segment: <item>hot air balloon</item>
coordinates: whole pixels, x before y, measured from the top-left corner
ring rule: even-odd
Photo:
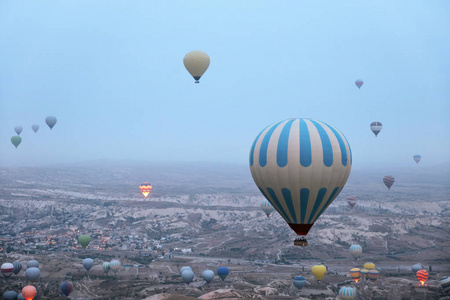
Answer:
[[[362,81],[364,80],[357,80],[356,79],[355,84],[358,88],[359,89],[360,89],[364,82]]]
[[[64,294],[67,298],[72,291],[72,289],[73,287],[71,282],[63,282],[61,285],[60,289],[61,289],[62,294]]]
[[[375,264],[371,262],[366,262],[364,265],[364,269],[371,270],[371,269],[375,269]]]
[[[293,280],[293,285],[299,289],[301,289],[306,285],[306,281],[305,277],[301,276],[296,276]]]
[[[203,270],[201,277],[202,275],[202,277],[207,283],[211,283],[213,281],[214,277],[214,272],[211,270],[205,270],[204,272]]]
[[[22,290],[22,293],[23,297],[27,300],[32,300],[36,294],[37,292],[35,287],[31,285],[27,285],[29,286],[25,286]]]
[[[141,184],[139,188],[140,188],[141,191],[145,198],[148,196],[152,188],[152,186],[147,182],[145,182]]]
[[[91,269],[94,264],[94,261],[90,258],[85,258],[84,260],[83,258],[82,264],[84,268],[88,271]]]
[[[271,213],[275,210],[273,206],[270,203],[270,202],[265,199],[264,199],[261,204],[261,208],[266,215],[268,217],[269,217]]]
[[[422,270],[417,271],[416,276],[417,277],[421,284],[422,285],[424,285],[428,277],[428,273],[427,271],[422,269]]]
[[[22,140],[23,139],[19,136],[13,136],[12,138],[11,136],[11,141],[13,145],[17,148],[20,144]]]
[[[7,291],[3,294],[2,299],[5,300],[16,300],[17,298],[17,293],[14,291]]]
[[[417,272],[418,271],[422,269],[423,269],[422,265],[418,264],[414,264],[412,267],[412,270],[415,275]]]
[[[17,300],[25,300],[24,295],[23,297],[22,293],[20,293],[17,298]]]
[[[192,272],[192,268],[188,266],[183,266],[180,270],[180,275],[186,270],[191,270]]]
[[[358,282],[361,276],[361,270],[358,268],[352,268],[350,271],[350,277],[356,282]]]
[[[381,130],[382,128],[382,123],[380,122],[373,122],[370,124],[370,128],[375,135],[376,137]]]
[[[374,282],[378,279],[379,275],[379,271],[375,269],[370,269],[372,270],[369,270],[368,274],[368,278],[373,282]]]
[[[312,268],[312,272],[315,278],[319,281],[321,281],[326,273],[327,270],[325,266],[323,265],[314,265]]]
[[[355,245],[351,245],[349,249],[351,254],[354,258],[356,261],[358,257],[359,257],[362,252],[362,247],[360,245],[354,244]]]
[[[0,268],[1,270],[1,272],[5,278],[9,278],[12,274],[14,270],[14,268],[13,264],[9,263],[3,263]]]
[[[196,50],[198,51],[192,51],[188,53],[184,56],[183,63],[187,70],[195,80],[195,83],[199,83],[199,81],[201,77],[205,72],[208,68],[210,64],[210,59],[207,53],[200,51]]]
[[[356,296],[356,290],[350,287],[342,287],[339,291],[339,296],[341,300],[353,300]]]
[[[356,204],[357,202],[357,198],[354,196],[349,196],[351,197],[347,197],[347,202],[349,206],[353,209],[353,208]]]
[[[361,277],[366,279],[367,281],[368,277],[369,270],[364,268],[365,269],[361,269]]]
[[[20,272],[22,268],[22,263],[21,265],[20,261],[15,261],[13,264],[14,268],[14,271],[13,271],[16,276],[19,272]]]
[[[218,276],[223,280],[221,281],[224,281],[228,275],[229,273],[229,269],[226,267],[219,267],[217,271]]]
[[[39,129],[40,126],[36,124],[33,124],[32,126],[32,130],[36,133]]]
[[[112,260],[110,263],[110,269],[115,273],[117,273],[119,271],[121,264],[120,262],[116,260]]]
[[[82,235],[78,237],[78,240],[80,244],[81,244],[83,248],[86,248],[89,244],[91,240],[91,237],[88,235]]]
[[[414,161],[418,164],[419,163],[421,159],[421,155],[414,155],[413,157]]]
[[[48,116],[45,120],[46,124],[48,125],[51,130],[53,129],[51,128],[53,128],[57,121],[56,117],[52,116]]]
[[[14,129],[18,136],[19,135],[21,135],[19,134],[23,131],[23,127],[21,126],[15,126]]]
[[[181,275],[181,276],[185,283],[190,284],[188,283],[192,282],[193,278],[194,278],[194,274],[192,270],[185,270]]]
[[[102,266],[104,273],[105,273],[107,274],[110,270],[110,263],[108,262],[104,262]]]
[[[446,276],[440,279],[440,284],[444,291],[444,292],[449,293],[450,293],[450,277]]]
[[[39,262],[36,260],[31,260],[27,262],[26,267],[29,268],[33,267],[35,268],[39,268]]]
[[[387,187],[389,191],[392,185],[393,185],[395,180],[393,176],[385,176],[383,179],[383,180],[384,183]]]
[[[27,268],[26,272],[25,273],[26,278],[32,282],[34,282],[40,275],[40,271],[39,269],[35,267],[30,267],[32,268]]]
[[[301,119],[289,119],[270,125],[259,134],[254,141],[250,153],[250,167],[252,176],[260,191],[296,233],[301,236],[306,236],[313,224],[337,196],[345,185],[351,170],[351,150],[346,138],[335,128],[321,121],[299,118]],[[306,246],[308,241],[304,238],[298,239],[293,244]]]

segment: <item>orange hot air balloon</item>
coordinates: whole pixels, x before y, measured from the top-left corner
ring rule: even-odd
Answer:
[[[141,191],[145,198],[148,196],[152,188],[152,186],[147,182],[145,182],[141,184],[139,188],[140,188]]]
[[[421,285],[425,285],[424,284],[428,277],[428,272],[425,270],[420,270],[418,271],[417,271],[416,275],[419,280],[421,284]]]
[[[359,280],[361,276],[361,270],[358,268],[352,268],[350,271],[350,275],[353,280],[357,283]]]
[[[36,294],[37,292],[35,287],[31,285],[27,285],[29,286],[25,286],[22,290],[22,296],[27,300],[32,300]]]

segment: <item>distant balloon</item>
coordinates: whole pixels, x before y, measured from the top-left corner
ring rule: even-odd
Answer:
[[[0,268],[1,270],[1,272],[5,278],[9,278],[12,274],[14,270],[14,268],[13,264],[9,263],[3,263]]]
[[[104,273],[105,273],[107,274],[110,270],[110,263],[108,262],[104,262],[102,266]]]
[[[27,268],[36,267],[34,268],[39,268],[39,262],[36,260],[31,260],[27,262],[26,265]]]
[[[358,282],[361,276],[361,270],[358,268],[352,268],[350,271],[350,277],[356,282]]]
[[[353,208],[356,204],[357,202],[357,198],[354,196],[351,196],[347,197],[347,202],[349,206],[353,209]]]
[[[428,273],[427,271],[422,269],[422,270],[417,271],[416,276],[420,282],[422,286],[423,285],[426,281],[428,277]]]
[[[45,120],[46,123],[49,127],[51,129],[53,128],[57,121],[56,117],[52,116],[48,116]]]
[[[17,148],[20,144],[22,140],[23,139],[19,136],[13,136],[12,138],[11,136],[11,141],[13,145]]]
[[[299,289],[301,289],[306,285],[306,281],[305,277],[301,276],[296,276],[293,280],[293,285]]]
[[[110,269],[115,273],[117,273],[119,271],[121,264],[120,262],[116,260],[112,260],[110,263]]]
[[[62,294],[64,294],[67,298],[72,291],[72,289],[73,287],[71,282],[63,282],[61,285],[60,289],[61,289]]]
[[[223,280],[221,281],[224,281],[228,275],[229,273],[229,269],[226,267],[219,267],[217,271],[218,276]]]
[[[370,128],[375,135],[376,137],[381,130],[382,128],[382,123],[380,122],[373,122],[370,124]]]
[[[371,270],[371,269],[375,269],[375,264],[371,262],[366,262],[364,265],[364,269]]]
[[[141,191],[145,198],[147,197],[152,189],[152,185],[151,185],[147,182],[145,182],[141,184],[139,188],[140,188]]]
[[[15,126],[14,129],[18,136],[19,135],[21,135],[19,134],[23,131],[23,127],[21,126]]]
[[[26,278],[32,282],[36,280],[40,275],[40,271],[39,269],[35,267],[30,267],[32,268],[28,268],[25,273]]]
[[[414,155],[413,158],[417,164],[419,163],[421,159],[421,155]]]
[[[325,266],[323,265],[316,265],[312,267],[312,272],[315,278],[319,281],[321,281],[326,273],[327,270]]]
[[[253,179],[261,192],[295,232],[301,236],[306,236],[315,222],[337,196],[344,186],[350,173],[352,161],[350,147],[344,135],[335,128],[323,122],[310,119],[296,118],[298,119],[289,119],[270,125],[259,134],[254,141],[250,153],[250,168]],[[306,239],[302,238],[294,241],[294,245],[306,245]]]
[[[264,199],[261,204],[261,208],[268,218],[270,215],[275,209],[270,203],[270,202],[265,199]]]
[[[22,268],[22,263],[21,265],[20,261],[15,261],[13,264],[14,268],[14,271],[13,271],[16,276],[19,272],[20,272]]]
[[[361,277],[367,279],[368,279],[368,276],[369,270],[364,268],[365,269],[361,269]]]
[[[355,84],[358,88],[359,89],[360,89],[364,82],[362,81],[364,80],[357,80],[356,79]]]
[[[82,235],[78,237],[78,240],[80,244],[81,244],[83,248],[86,248],[89,244],[91,241],[91,237],[88,235]]]
[[[440,279],[440,284],[444,291],[444,292],[449,293],[450,293],[450,277],[446,276]]]
[[[342,287],[339,291],[339,296],[341,300],[353,300],[356,296],[356,290],[351,287]]]
[[[371,269],[370,271],[369,269],[368,275],[369,279],[373,282],[374,282],[378,279],[379,275],[379,271],[375,269]]]
[[[19,295],[14,291],[7,291],[3,294],[2,299],[5,300],[15,300],[17,299],[17,295]]]
[[[412,270],[415,275],[417,272],[418,271],[422,269],[423,269],[422,265],[418,264],[414,264],[412,267]]]
[[[188,266],[183,266],[180,270],[180,275],[186,270],[191,270],[192,272],[192,268]]]
[[[355,260],[361,255],[362,251],[362,247],[360,245],[354,244],[355,245],[351,245],[349,249],[351,254]]]
[[[22,290],[22,293],[23,297],[27,300],[32,300],[36,294],[37,292],[35,287],[31,285],[27,285],[29,286],[25,286]]]
[[[82,264],[84,268],[88,271],[91,269],[94,264],[94,261],[90,258],[85,258],[84,260],[83,258]]]
[[[185,283],[190,284],[188,283],[192,282],[193,278],[194,278],[194,274],[192,270],[185,270],[181,275],[181,276]]]
[[[32,126],[32,130],[36,133],[39,129],[40,126],[36,124],[33,124]]]
[[[213,281],[214,277],[214,272],[211,270],[205,270],[204,272],[203,270],[201,277],[202,275],[202,277],[207,283],[211,283]]]
[[[208,68],[210,64],[210,59],[207,53],[201,51],[195,50],[197,51],[192,51],[186,54],[183,60],[184,65],[189,73],[192,75],[195,80],[195,83],[199,83],[199,81],[201,77],[205,72]]]
[[[17,300],[25,300],[24,296],[23,296],[21,292],[17,297]]]
[[[394,183],[395,180],[393,176],[385,176],[383,179],[384,184],[387,186],[388,190],[390,190],[390,189]]]

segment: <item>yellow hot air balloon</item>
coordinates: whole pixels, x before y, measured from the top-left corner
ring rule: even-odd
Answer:
[[[371,269],[375,269],[375,264],[371,262],[366,262],[364,265],[364,269],[371,270]]]
[[[313,265],[312,272],[313,274],[318,281],[321,281],[326,273],[326,267],[323,265],[315,265],[314,267]]]
[[[188,53],[184,56],[183,62],[188,72],[192,75],[195,80],[195,83],[199,83],[199,80],[208,68],[210,64],[210,59],[207,53],[201,51],[195,50],[197,51],[192,51]]]
[[[350,275],[352,279],[356,282],[358,282],[361,276],[361,270],[358,268],[352,268],[350,271]]]
[[[369,270],[364,268],[364,270],[363,268],[360,272],[361,274],[361,278],[369,279],[368,278],[368,276]]]

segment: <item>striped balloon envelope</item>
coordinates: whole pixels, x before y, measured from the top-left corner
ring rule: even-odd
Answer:
[[[356,204],[357,202],[357,198],[354,196],[351,196],[347,197],[347,202],[349,206],[353,209],[353,208]]]
[[[365,269],[361,269],[361,277],[367,279],[368,279],[368,276],[369,270],[364,268]]]
[[[381,131],[382,127],[382,123],[380,122],[373,122],[370,124],[370,128],[377,138],[378,133]]]
[[[201,76],[205,73],[208,68],[210,64],[210,58],[207,53],[201,51],[195,50],[197,51],[192,51],[186,54],[183,60],[185,67],[191,75],[195,80],[195,83],[199,83]]]
[[[5,278],[9,278],[12,274],[14,270],[14,265],[11,263],[3,263],[0,268],[1,268],[1,272]]]
[[[423,285],[426,281],[428,277],[428,272],[425,270],[419,270],[418,272],[417,270],[416,276],[420,282],[422,286]]]
[[[299,289],[303,288],[306,284],[306,281],[305,277],[301,276],[296,276],[293,280],[293,285]]]
[[[152,189],[152,185],[151,185],[147,182],[143,182],[145,183],[142,183],[139,187],[141,191],[145,198],[147,197]]]
[[[13,264],[14,268],[14,271],[13,271],[16,276],[19,272],[20,272],[22,268],[22,263],[21,265],[20,261],[15,261]]]
[[[111,260],[110,265],[110,269],[115,273],[117,273],[119,270],[121,265],[120,261],[116,260]]]
[[[275,210],[273,206],[265,199],[266,200],[263,200],[261,204],[261,208],[265,214],[266,214],[268,218],[269,217],[271,213]]]
[[[371,270],[371,269],[375,269],[375,264],[371,262],[366,262],[364,265],[364,269]]]
[[[39,268],[39,262],[35,260],[31,260],[27,262],[26,265],[27,268],[36,267],[34,268]]]
[[[389,175],[390,176],[385,176],[383,179],[384,184],[388,187],[388,190],[390,190],[390,189],[394,183],[395,180],[394,177]]]
[[[369,270],[368,276],[371,281],[374,282],[378,279],[379,275],[379,271],[374,269],[370,269],[372,270]]]
[[[60,289],[63,294],[67,297],[72,291],[73,287],[71,282],[63,282],[61,285]]]
[[[358,282],[361,276],[361,270],[358,268],[352,268],[350,271],[350,277],[356,282]]]
[[[102,268],[104,272],[105,273],[107,274],[110,270],[110,264],[109,262],[105,262],[102,264]]]
[[[351,254],[354,258],[356,261],[357,259],[361,254],[362,252],[362,247],[359,245],[355,244],[350,246],[349,250]]]
[[[450,277],[446,276],[440,279],[440,284],[444,291],[444,292],[449,293],[450,293]]]
[[[320,121],[300,118],[301,119],[289,119],[272,124],[259,133],[252,145],[249,158],[252,177],[261,192],[294,231],[299,235],[306,236],[314,223],[338,195],[344,186],[350,173],[352,160],[350,147],[344,135],[332,126]]]
[[[356,296],[356,291],[354,288],[350,287],[342,287],[339,291],[339,296],[341,300],[353,300]]]

